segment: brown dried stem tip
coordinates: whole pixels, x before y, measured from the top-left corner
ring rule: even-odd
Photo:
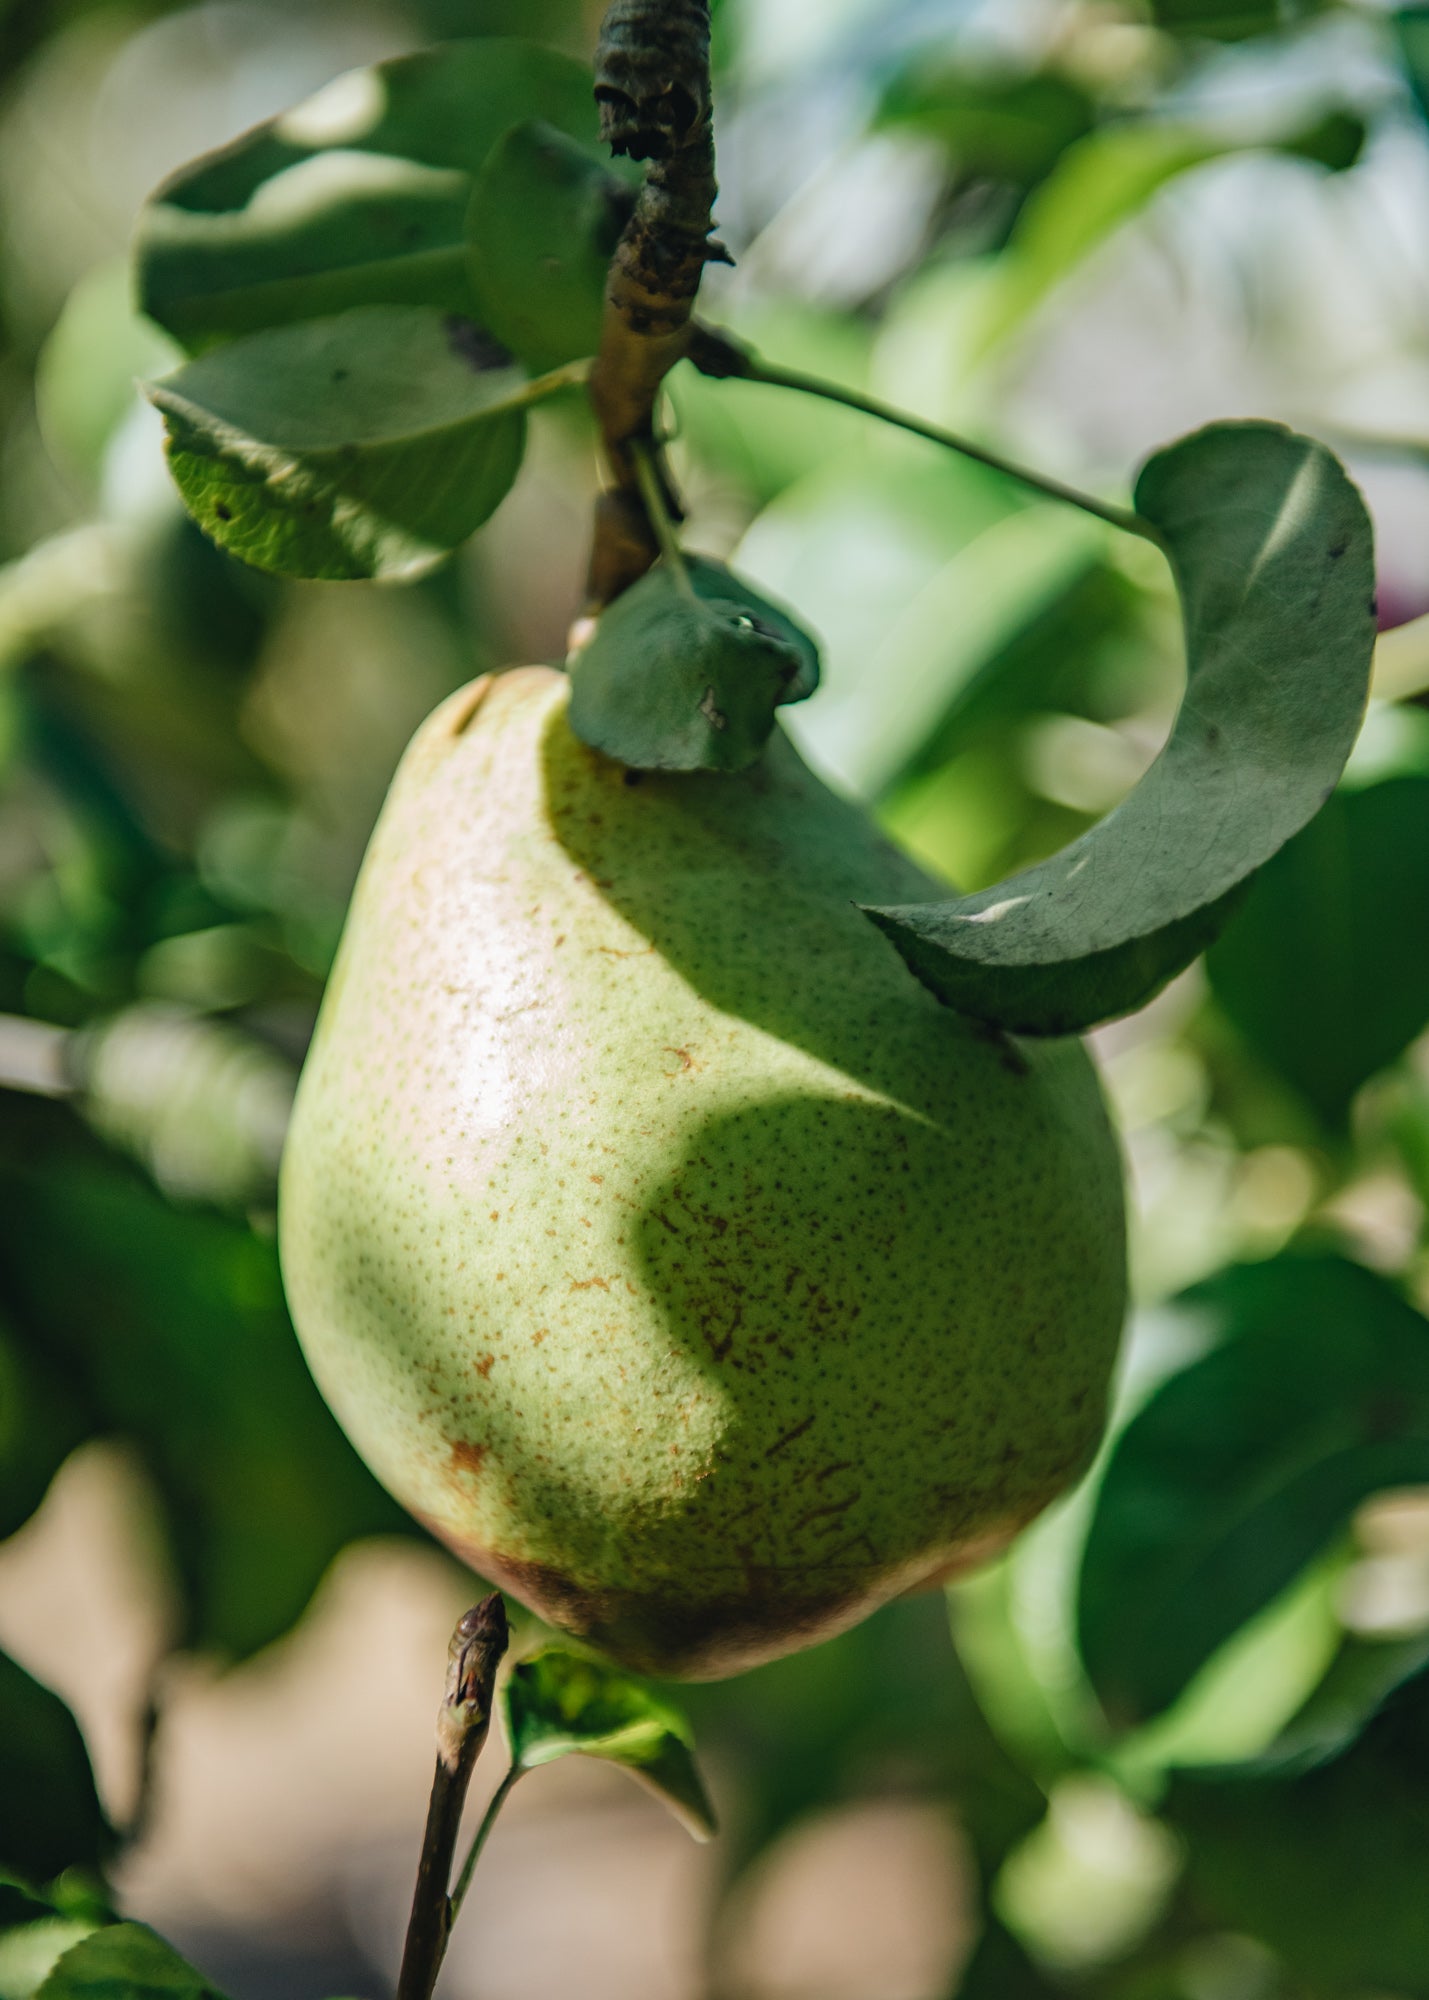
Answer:
[[[397,1992],[399,2000],[430,2000],[450,1934],[451,1912],[448,1889],[464,1803],[473,1768],[488,1733],[496,1673],[509,1641],[504,1602],[495,1592],[464,1614],[455,1629],[449,1647],[446,1683],[437,1721],[437,1760]]]
[[[588,385],[615,484],[598,509],[589,583],[590,608],[599,609],[645,572],[659,551],[639,491],[631,441],[654,443],[653,416],[660,383],[689,347],[691,312],[706,262],[728,259],[723,247],[709,240],[716,189],[712,132],[708,0],[615,0],[604,21],[596,58],[596,93],[603,137],[616,153],[649,162],[646,179],[610,266],[600,348]],[[680,512],[662,465],[661,476],[672,515]]]

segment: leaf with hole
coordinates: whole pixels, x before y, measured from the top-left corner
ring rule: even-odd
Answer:
[[[423,307],[366,307],[323,320],[254,334],[195,359],[147,390],[166,421],[169,464],[190,513],[221,548],[258,568],[297,577],[411,579],[432,568],[489,517],[513,483],[523,454],[531,384],[501,351],[491,352],[473,323]]]
[[[773,729],[777,706],[806,699],[819,684],[818,646],[783,610],[761,597],[721,564],[688,556],[679,575],[662,560],[602,613],[594,635],[572,662],[571,727],[584,742],[637,769],[739,771],[755,761]]]
[[[467,259],[466,220],[474,182],[500,136],[517,121],[539,118],[574,139],[595,143],[596,123],[590,72],[576,61],[523,41],[492,37],[449,44],[342,75],[306,101],[184,168],[161,187],[141,213],[134,251],[139,305],[191,351],[239,335],[367,305],[429,305],[469,316],[474,309]]]
[[[1136,507],[1166,548],[1182,601],[1188,662],[1185,694],[1168,744],[1121,806],[1061,853],[978,894],[920,905],[867,910],[917,974],[946,1004],[1018,1032],[1053,1035],[1079,1032],[1142,1005],[1218,936],[1251,878],[1320,808],[1343,769],[1364,711],[1374,639],[1372,531],[1359,494],[1326,448],[1275,424],[1215,424],[1154,456],[1137,481]]]
[[[1429,1324],[1384,1278],[1337,1255],[1291,1256],[1228,1270],[1184,1296],[1187,1307],[1209,1316],[1221,1344],[1159,1387],[1117,1439],[1099,1491],[1082,1561],[1078,1615],[1081,1656],[1104,1707],[1119,1723],[1138,1722],[1170,1705],[1221,1645],[1295,1580],[1365,1498],[1382,1489],[1429,1481]]]
[[[643,1682],[588,1656],[550,1645],[513,1665],[503,1684],[501,1697],[513,1764],[525,1771],[575,1753],[618,1763],[658,1795],[697,1839],[709,1839],[715,1831],[715,1816],[694,1756],[692,1735],[685,1719]]]
[[[479,321],[535,373],[596,352],[599,344],[606,278],[612,254],[633,203],[630,184],[592,152],[549,124],[532,121],[510,130],[497,144],[476,183],[468,220],[471,278]]]
[[[1429,908],[1429,777],[1402,775],[1362,789],[1340,789],[1316,818],[1266,865],[1224,933],[1207,955],[1207,969],[1217,1001],[1265,1064],[1292,1085],[1332,1130],[1343,1130],[1352,1100],[1362,1084],[1401,1054],[1429,1021],[1429,936],[1406,913]]]

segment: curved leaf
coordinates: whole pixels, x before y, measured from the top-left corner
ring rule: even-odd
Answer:
[[[513,1764],[527,1770],[571,1754],[585,1754],[620,1764],[657,1794],[698,1839],[707,1839],[715,1832],[715,1816],[694,1757],[692,1736],[686,1719],[644,1683],[587,1656],[552,1645],[515,1664],[505,1680],[501,1697]]]
[[[1078,1637],[1088,1673],[1105,1707],[1119,1721],[1144,1719],[1170,1704],[1217,1649],[1292,1581],[1370,1493],[1429,1480],[1429,1323],[1382,1278],[1342,1257],[1286,1257],[1228,1271],[1187,1295],[1187,1303],[1212,1313],[1224,1343],[1161,1385],[1114,1445],[1082,1558]]]
[[[602,613],[594,636],[572,663],[571,727],[585,743],[637,769],[738,771],[757,758],[773,727],[777,706],[806,699],[819,683],[817,645],[783,611],[757,594],[722,565],[700,558],[685,558],[688,584],[660,562]]]
[[[342,75],[312,98],[184,168],[161,187],[141,212],[135,246],[139,305],[191,351],[240,334],[373,304],[428,304],[468,315],[474,310],[467,265],[466,218],[475,178],[502,132],[518,121],[539,118],[572,137],[594,142],[596,131],[592,78],[583,64],[530,43],[493,37],[454,43]]]
[[[251,335],[192,361],[147,391],[166,419],[170,465],[189,511],[218,545],[256,567],[292,576],[337,579],[418,577],[486,521],[509,489],[522,459],[530,386],[506,356],[492,355],[472,323],[422,307],[368,307],[326,319]]]
[[[596,352],[599,344],[605,285],[612,254],[632,205],[630,186],[595,154],[547,123],[532,121],[513,128],[499,141],[477,181],[468,219],[471,279],[480,322],[535,373]]]
[[[1121,806],[1064,851],[974,896],[867,912],[939,998],[965,1012],[1029,1035],[1077,1032],[1141,1006],[1215,938],[1253,874],[1316,813],[1333,787],[1353,744],[1366,700],[1374,637],[1372,531],[1358,492],[1326,448],[1274,424],[1228,423],[1213,425],[1158,454],[1145,466],[1137,486],[1136,508],[1163,540],[1182,597],[1188,662],[1186,692],[1169,741],[1154,765]]]

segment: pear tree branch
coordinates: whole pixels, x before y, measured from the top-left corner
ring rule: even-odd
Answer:
[[[587,610],[599,611],[648,569],[660,550],[645,503],[638,447],[643,446],[655,466],[666,513],[678,521],[681,512],[655,437],[654,412],[663,378],[688,350],[693,306],[705,264],[728,255],[710,237],[716,188],[711,110],[708,0],[614,0],[605,17],[596,56],[596,95],[603,138],[613,151],[648,163],[645,181],[616,250],[609,274],[601,340],[588,385],[612,479],[598,506],[587,591]]]

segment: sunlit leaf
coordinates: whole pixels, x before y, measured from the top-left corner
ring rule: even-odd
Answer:
[[[76,1722],[62,1700],[0,1652],[0,1869],[31,1883],[43,1883],[73,1865],[98,1868],[112,1850],[113,1836],[99,1801],[86,1747]],[[93,1644],[103,1651],[103,1634],[96,1632]]]
[[[596,125],[590,72],[579,63],[530,43],[491,37],[441,46],[341,76],[307,101],[181,170],[160,189],[141,213],[135,249],[141,307],[192,351],[221,339],[365,305],[429,305],[469,316],[474,306],[467,265],[466,216],[474,182],[495,143],[512,124],[538,118],[575,138],[594,142]]]
[[[160,1937],[145,1925],[130,1922],[110,1925],[93,1932],[63,1954],[41,1986],[35,2000],[222,2000],[215,1988]]]
[[[1293,1581],[1366,1497],[1384,1488],[1429,1481],[1429,1324],[1386,1280],[1342,1257],[1286,1257],[1229,1270],[1185,1296],[1187,1305],[1208,1316],[1222,1343],[1161,1386],[1118,1438],[1098,1497],[1081,1569],[1078,1636],[1087,1670],[1108,1712],[1121,1722],[1142,1720],[1170,1704],[1218,1648]]]
[[[595,352],[599,344],[605,284],[612,254],[631,205],[630,187],[593,153],[550,125],[528,122],[509,131],[494,149],[477,182],[468,219],[473,289],[479,321],[535,374]]]
[[[919,978],[950,1006],[1025,1033],[1059,1034],[1081,1030],[1141,1005],[1217,936],[1248,881],[1318,810],[1343,769],[1364,709],[1374,637],[1372,532],[1359,494],[1324,447],[1272,424],[1216,424],[1153,457],[1137,482],[1137,508],[1163,539],[1183,602],[1188,664],[1185,696],[1167,747],[1121,807],[1053,858],[973,896],[867,913],[890,937]]]
[[[818,647],[790,618],[719,564],[690,557],[685,580],[660,563],[602,613],[595,635],[574,661],[569,722],[581,740],[632,767],[644,769],[737,771],[752,763],[769,737],[778,705],[804,700],[818,686]]]
[[[1429,909],[1429,777],[1401,776],[1365,788],[1336,792],[1316,818],[1266,865],[1206,962],[1216,999],[1267,1066],[1296,1087],[1328,1125],[1341,1129],[1358,1087],[1405,1050],[1429,1020],[1429,934],[1408,913]]]
[[[204,530],[226,551],[261,569],[311,578],[412,578],[431,568],[486,520],[512,485],[523,454],[528,387],[524,373],[488,348],[472,324],[429,308],[372,307],[246,337],[193,361],[148,390],[166,420],[170,466],[185,502]]]
[[[503,1684],[502,1701],[513,1763],[527,1770],[577,1752],[620,1764],[657,1794],[698,1839],[710,1838],[715,1830],[715,1818],[694,1756],[692,1735],[685,1719],[645,1683],[584,1655],[550,1645],[515,1664]]]

